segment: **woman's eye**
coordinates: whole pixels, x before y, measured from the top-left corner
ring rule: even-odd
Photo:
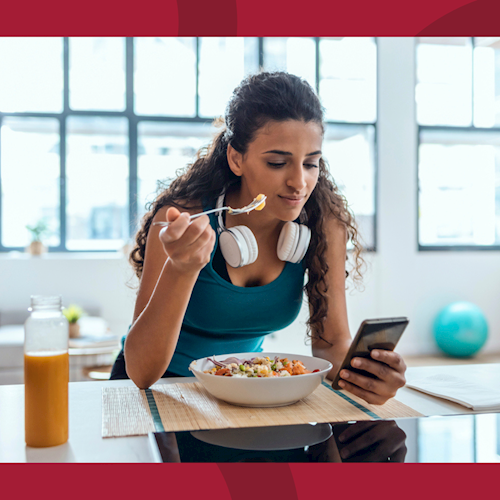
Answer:
[[[268,162],[268,165],[274,168],[280,168],[286,165],[286,163],[284,162],[278,163],[272,162]],[[315,164],[304,164],[304,167],[308,168],[306,169],[319,168],[319,166]]]

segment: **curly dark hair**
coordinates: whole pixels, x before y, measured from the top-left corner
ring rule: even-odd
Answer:
[[[189,208],[181,202],[199,203],[198,207],[188,206],[202,209],[203,200],[215,200],[228,186],[239,183],[240,179],[230,169],[227,158],[228,143],[240,153],[244,154],[257,131],[269,121],[296,120],[319,123],[324,134],[323,108],[315,92],[307,82],[296,76],[283,72],[262,72],[248,77],[235,89],[226,109],[223,129],[207,147],[200,149],[194,162],[186,167],[182,173],[160,192],[155,201],[149,204],[148,211],[142,220],[141,227],[136,236],[136,244],[130,255],[130,260],[139,279],[142,273],[148,233],[155,215],[164,206],[174,206],[183,210]],[[326,293],[328,288],[325,279],[328,269],[326,257],[328,249],[325,233],[324,222],[331,216],[341,222],[353,247],[353,260],[351,277],[355,283],[361,282],[361,269],[364,262],[361,256],[362,247],[353,215],[330,174],[326,162],[320,158],[319,165],[319,176],[317,184],[305,205],[299,221],[308,225],[312,233],[310,245],[305,258],[305,267],[308,272],[308,280],[304,287],[309,301],[311,312],[307,325],[307,333],[313,339],[322,338],[328,305]],[[346,278],[350,275],[346,269]]]

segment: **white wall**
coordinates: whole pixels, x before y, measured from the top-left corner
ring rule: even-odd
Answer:
[[[46,254],[40,257],[31,257],[26,254],[14,253],[16,254],[0,254],[0,311],[17,310],[26,310],[30,304],[30,295],[34,294],[49,295],[53,294],[62,295],[64,306],[74,302],[85,308],[98,309],[102,317],[106,319],[112,331],[125,334],[131,321],[135,299],[135,289],[128,288],[127,283],[135,284],[132,269],[125,258],[115,254]]]
[[[433,319],[440,308],[455,300],[469,300],[482,308],[489,322],[491,334],[484,350],[500,351],[500,252],[417,252],[416,209],[417,183],[416,160],[417,138],[414,103],[414,38],[380,38],[379,44],[378,205],[377,228],[378,252],[367,257],[370,267],[365,277],[365,290],[348,292],[348,313],[352,333],[364,318],[407,315],[410,319],[410,325],[401,342],[399,350],[402,354],[426,354],[438,351],[432,340],[431,326]],[[62,294],[65,304],[75,302],[88,307],[100,307],[102,316],[108,321],[113,331],[125,332],[132,316],[135,291],[127,288],[126,283],[133,275],[125,259],[107,255],[59,256],[54,254],[40,258],[0,255],[0,310],[27,308],[30,294]],[[296,322],[266,342],[265,348],[295,353],[310,351],[304,344],[306,307]]]

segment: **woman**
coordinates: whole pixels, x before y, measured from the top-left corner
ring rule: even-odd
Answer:
[[[299,314],[304,288],[310,304],[309,333],[312,339],[313,355],[328,359],[334,367],[328,378],[333,378],[351,343],[345,302],[346,245],[349,238],[354,246],[354,278],[359,278],[360,250],[353,219],[342,196],[329,176],[321,151],[324,131],[322,106],[309,84],[290,74],[279,72],[249,76],[234,92],[226,109],[225,126],[208,149],[200,151],[197,160],[158,197],[143,220],[131,258],[140,283],[132,325],[110,378],[130,377],[139,388],[147,388],[161,377],[189,375],[188,366],[191,360],[214,354],[258,351],[265,335],[289,325]],[[379,380],[342,370],[342,387],[370,403],[382,404],[404,385],[405,363],[397,353],[374,350],[371,360],[355,358],[356,366],[377,375]],[[267,196],[265,208],[245,215],[203,216],[189,222],[189,215],[224,205],[236,208],[247,206],[259,193]],[[225,262],[233,249],[226,249],[218,233],[228,235],[226,228],[238,233],[240,241],[232,247],[249,246],[230,266]],[[288,244],[294,245],[298,242],[303,254],[286,255]],[[172,223],[162,230],[152,222],[165,221]],[[308,282],[303,286],[306,270]]]

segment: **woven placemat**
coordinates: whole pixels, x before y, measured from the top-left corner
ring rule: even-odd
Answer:
[[[308,397],[292,405],[275,408],[250,408],[234,406],[219,400],[211,395],[197,382],[192,383],[158,384],[146,390],[130,387],[102,388],[102,437],[115,437],[147,434],[154,431],[180,431],[301,424],[311,422],[326,423],[360,420],[385,419],[422,416],[420,413],[398,401],[393,399],[380,406],[367,404],[364,400],[343,391],[334,391],[328,384],[323,383]]]

